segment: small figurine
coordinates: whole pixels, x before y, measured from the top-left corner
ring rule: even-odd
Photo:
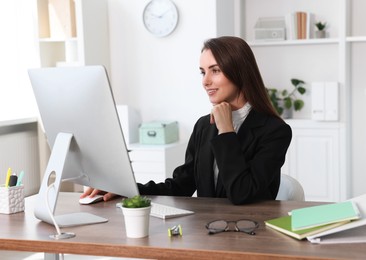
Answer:
[[[168,233],[169,237],[174,236],[178,236],[178,235],[182,236],[182,229],[181,225],[176,225],[168,229]]]

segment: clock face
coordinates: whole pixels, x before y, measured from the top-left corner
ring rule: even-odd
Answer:
[[[172,33],[176,27],[178,22],[178,11],[176,7],[172,1],[168,0],[151,0],[147,5],[144,10],[143,14],[143,18],[144,24],[147,30],[154,35],[159,37],[163,37],[168,35]]]

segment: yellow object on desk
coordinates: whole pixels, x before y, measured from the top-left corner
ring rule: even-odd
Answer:
[[[9,183],[12,170],[10,169],[12,168],[8,168],[7,174],[6,178],[5,187],[9,187]]]

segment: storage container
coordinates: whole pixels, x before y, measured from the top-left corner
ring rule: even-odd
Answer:
[[[178,141],[179,137],[178,122],[176,121],[153,121],[151,122],[142,123],[139,128],[139,140],[141,144],[165,144],[172,143]]]

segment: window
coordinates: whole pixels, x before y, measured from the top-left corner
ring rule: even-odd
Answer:
[[[8,120],[26,117],[31,117],[37,115],[37,108],[32,89],[28,78],[27,69],[33,67],[39,67],[39,57],[37,49],[36,34],[36,15],[36,1],[22,0],[14,0],[10,1],[0,1],[0,31],[1,35],[0,54],[0,120]]]

